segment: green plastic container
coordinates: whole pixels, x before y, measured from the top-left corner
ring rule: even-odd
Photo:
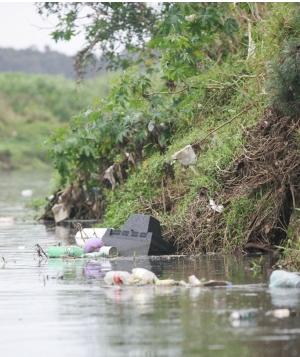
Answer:
[[[49,258],[58,258],[67,257],[80,258],[84,256],[84,252],[83,248],[76,246],[52,246],[47,249],[47,254]]]

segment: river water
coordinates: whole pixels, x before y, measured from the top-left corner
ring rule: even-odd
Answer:
[[[271,258],[222,256],[151,258],[146,257],[103,260],[94,263],[81,260],[71,261],[53,260],[41,261],[35,253],[35,243],[45,247],[59,241],[66,243],[72,241],[73,231],[66,227],[55,228],[36,223],[27,217],[32,217],[30,209],[26,208],[27,199],[21,197],[21,190],[31,188],[36,196],[47,193],[49,182],[49,173],[36,175],[14,173],[0,175],[0,345],[1,356],[43,357],[150,356],[300,356],[300,292],[296,290],[267,289],[267,278],[271,264]],[[233,285],[227,288],[140,287],[108,288],[103,285],[103,275],[110,269],[122,269],[129,270],[135,267],[144,267],[153,271],[161,278],[187,279],[192,273],[201,278],[230,280]],[[268,312],[283,307],[292,309],[296,316],[280,319],[273,318]],[[245,312],[251,311],[250,317],[243,320],[234,320],[229,317],[233,311]]]

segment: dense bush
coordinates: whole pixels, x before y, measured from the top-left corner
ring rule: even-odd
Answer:
[[[197,79],[197,75],[202,74],[217,63],[221,63],[230,53],[231,57],[238,49],[244,51],[244,44],[239,42],[244,24],[238,22],[238,14],[243,10],[227,4],[174,4],[165,5],[154,25],[153,34],[143,53],[147,59],[142,66],[133,66],[123,73],[117,84],[113,87],[107,99],[99,102],[89,111],[76,116],[67,130],[58,132],[50,141],[52,157],[64,183],[71,182],[77,178],[84,178],[87,184],[93,184],[95,175],[103,173],[107,167],[124,157],[126,153],[131,153],[138,162],[156,151],[164,153],[172,137],[178,130],[186,131],[193,126],[200,108],[196,101],[204,89]],[[153,51],[157,54],[153,57],[146,57]]]

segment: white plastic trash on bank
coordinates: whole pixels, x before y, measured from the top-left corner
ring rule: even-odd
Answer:
[[[172,160],[177,160],[184,166],[186,166],[195,165],[197,161],[197,157],[191,145],[187,145],[187,146],[172,155]]]
[[[298,273],[285,271],[286,270],[276,270],[271,273],[269,283],[269,287],[272,288],[300,288],[300,276]]]

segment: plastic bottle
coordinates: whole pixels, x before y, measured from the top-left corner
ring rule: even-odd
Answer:
[[[56,258],[69,257],[80,258],[84,256],[84,251],[81,247],[75,246],[52,246],[47,249],[47,256],[50,258]]]
[[[269,287],[272,288],[300,288],[300,275],[297,273],[290,272],[283,270],[276,270],[271,273],[269,283]]]

